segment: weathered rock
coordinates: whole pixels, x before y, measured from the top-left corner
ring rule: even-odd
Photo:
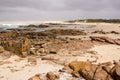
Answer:
[[[7,30],[20,32],[27,32],[33,31],[37,30],[33,27],[27,27],[29,28],[24,27],[26,28],[13,28],[7,29]]]
[[[100,42],[104,42],[112,44],[116,44],[114,40],[110,38],[106,37],[102,37],[90,36],[91,40],[100,41]]]
[[[7,41],[1,41],[1,45],[5,48],[4,49],[12,52],[16,54],[20,55],[24,57],[28,55],[29,54],[30,54],[31,41],[27,38],[16,38],[18,39],[14,39]]]
[[[48,79],[49,80],[54,80],[59,79],[59,75],[55,74],[52,72],[48,72],[46,76]]]
[[[115,43],[118,45],[120,45],[120,39],[116,39],[118,40],[115,40]]]
[[[106,37],[102,37],[90,36],[91,40],[97,41],[104,42],[112,44],[115,44],[120,45],[120,39],[113,39]]]
[[[50,50],[50,54],[57,54],[57,51],[55,50]]]
[[[62,29],[51,29],[53,30],[48,30],[41,32],[43,34],[48,35],[52,34],[50,35],[85,35],[87,34],[83,31],[71,29],[66,30]]]
[[[95,33],[102,34],[106,34],[109,33],[102,30],[97,30],[91,33]]]
[[[102,37],[101,39],[106,40],[104,41],[111,44],[115,44],[114,40],[110,38],[106,37]]]
[[[29,80],[46,80],[41,78],[41,74],[36,74],[36,75],[28,79]]]
[[[113,31],[112,31],[109,33],[119,34],[119,32]]]
[[[23,56],[27,56],[30,52],[31,42],[29,39],[25,38],[23,41],[21,49],[22,51],[21,52]]]
[[[45,24],[35,25],[31,24],[27,26],[21,26],[21,27],[34,28],[45,28],[49,27],[49,26]]]
[[[0,53],[3,53],[5,51],[3,47],[1,45],[0,47]]]
[[[38,28],[46,28],[50,26],[44,24],[40,24],[39,26],[38,24]]]
[[[115,65],[112,69],[110,73],[111,75],[114,79],[115,80],[120,80],[120,65],[116,64],[118,65]]]
[[[23,27],[37,27],[37,25],[31,24],[27,26],[20,26]]]
[[[83,70],[84,69],[86,65],[90,65],[91,67],[91,63],[89,62],[84,62],[74,61],[76,62],[71,62],[69,65],[70,68],[73,69],[73,73],[72,71],[73,76],[78,77],[80,77],[79,71]],[[91,75],[92,75],[92,74],[91,73]]]
[[[4,40],[17,37],[18,35],[18,33],[14,32],[4,32],[6,33],[1,33],[0,36],[0,40]]]
[[[104,42],[106,41],[100,38],[101,37],[90,36],[91,40],[103,42]]]
[[[72,71],[73,76],[78,77],[82,76],[83,77],[87,80],[99,80],[97,79],[102,80],[106,80],[107,79],[112,80],[112,78],[111,77],[107,77],[108,75],[108,73],[104,70],[103,70],[101,65],[98,65],[92,64],[89,62],[84,62],[74,61],[76,62],[71,62],[69,65],[70,68],[73,69],[73,73]]]
[[[87,66],[85,66],[86,67],[79,71],[80,73],[86,80],[107,80],[108,79],[108,80],[114,80],[110,76],[108,76],[108,73],[105,70],[102,69],[102,66],[97,66],[92,64],[92,65],[87,65]],[[108,76],[108,77],[107,77]]]

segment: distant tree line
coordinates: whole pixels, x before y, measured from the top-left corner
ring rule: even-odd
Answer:
[[[120,19],[84,19],[80,20],[71,20],[66,22],[72,22],[70,23],[77,22],[94,22],[92,23],[97,22],[112,23],[120,23]]]

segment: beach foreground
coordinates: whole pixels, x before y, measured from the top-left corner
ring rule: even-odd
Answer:
[[[34,25],[29,25],[21,26],[17,28],[11,28],[4,31],[1,31],[0,36],[0,80],[120,80],[120,24],[106,23],[69,23],[61,22],[59,23],[45,23]]]

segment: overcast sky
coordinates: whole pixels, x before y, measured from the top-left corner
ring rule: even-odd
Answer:
[[[38,20],[36,21],[47,20],[45,21],[52,20],[67,20],[78,19],[95,18],[108,18],[106,19],[115,18],[119,18],[120,20],[120,0],[0,0],[0,21],[31,21]]]

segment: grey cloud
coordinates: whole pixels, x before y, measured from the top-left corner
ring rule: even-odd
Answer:
[[[86,0],[72,0],[68,2],[68,0],[63,1],[66,3],[66,7],[73,10],[75,9],[80,10],[98,10],[102,8],[104,8],[104,2],[103,4],[102,0],[101,1],[99,0],[94,0],[90,1]]]
[[[45,0],[1,0],[0,3],[0,7],[10,7],[10,8],[14,7],[19,8],[19,7],[23,7],[27,8],[25,7],[30,8],[36,8],[37,9],[38,8],[45,9],[49,6],[46,6],[49,4],[49,0],[47,3]]]
[[[10,20],[14,21],[15,20],[66,20],[73,19],[90,18],[120,18],[120,0],[0,0],[0,20],[6,20],[4,21]]]

